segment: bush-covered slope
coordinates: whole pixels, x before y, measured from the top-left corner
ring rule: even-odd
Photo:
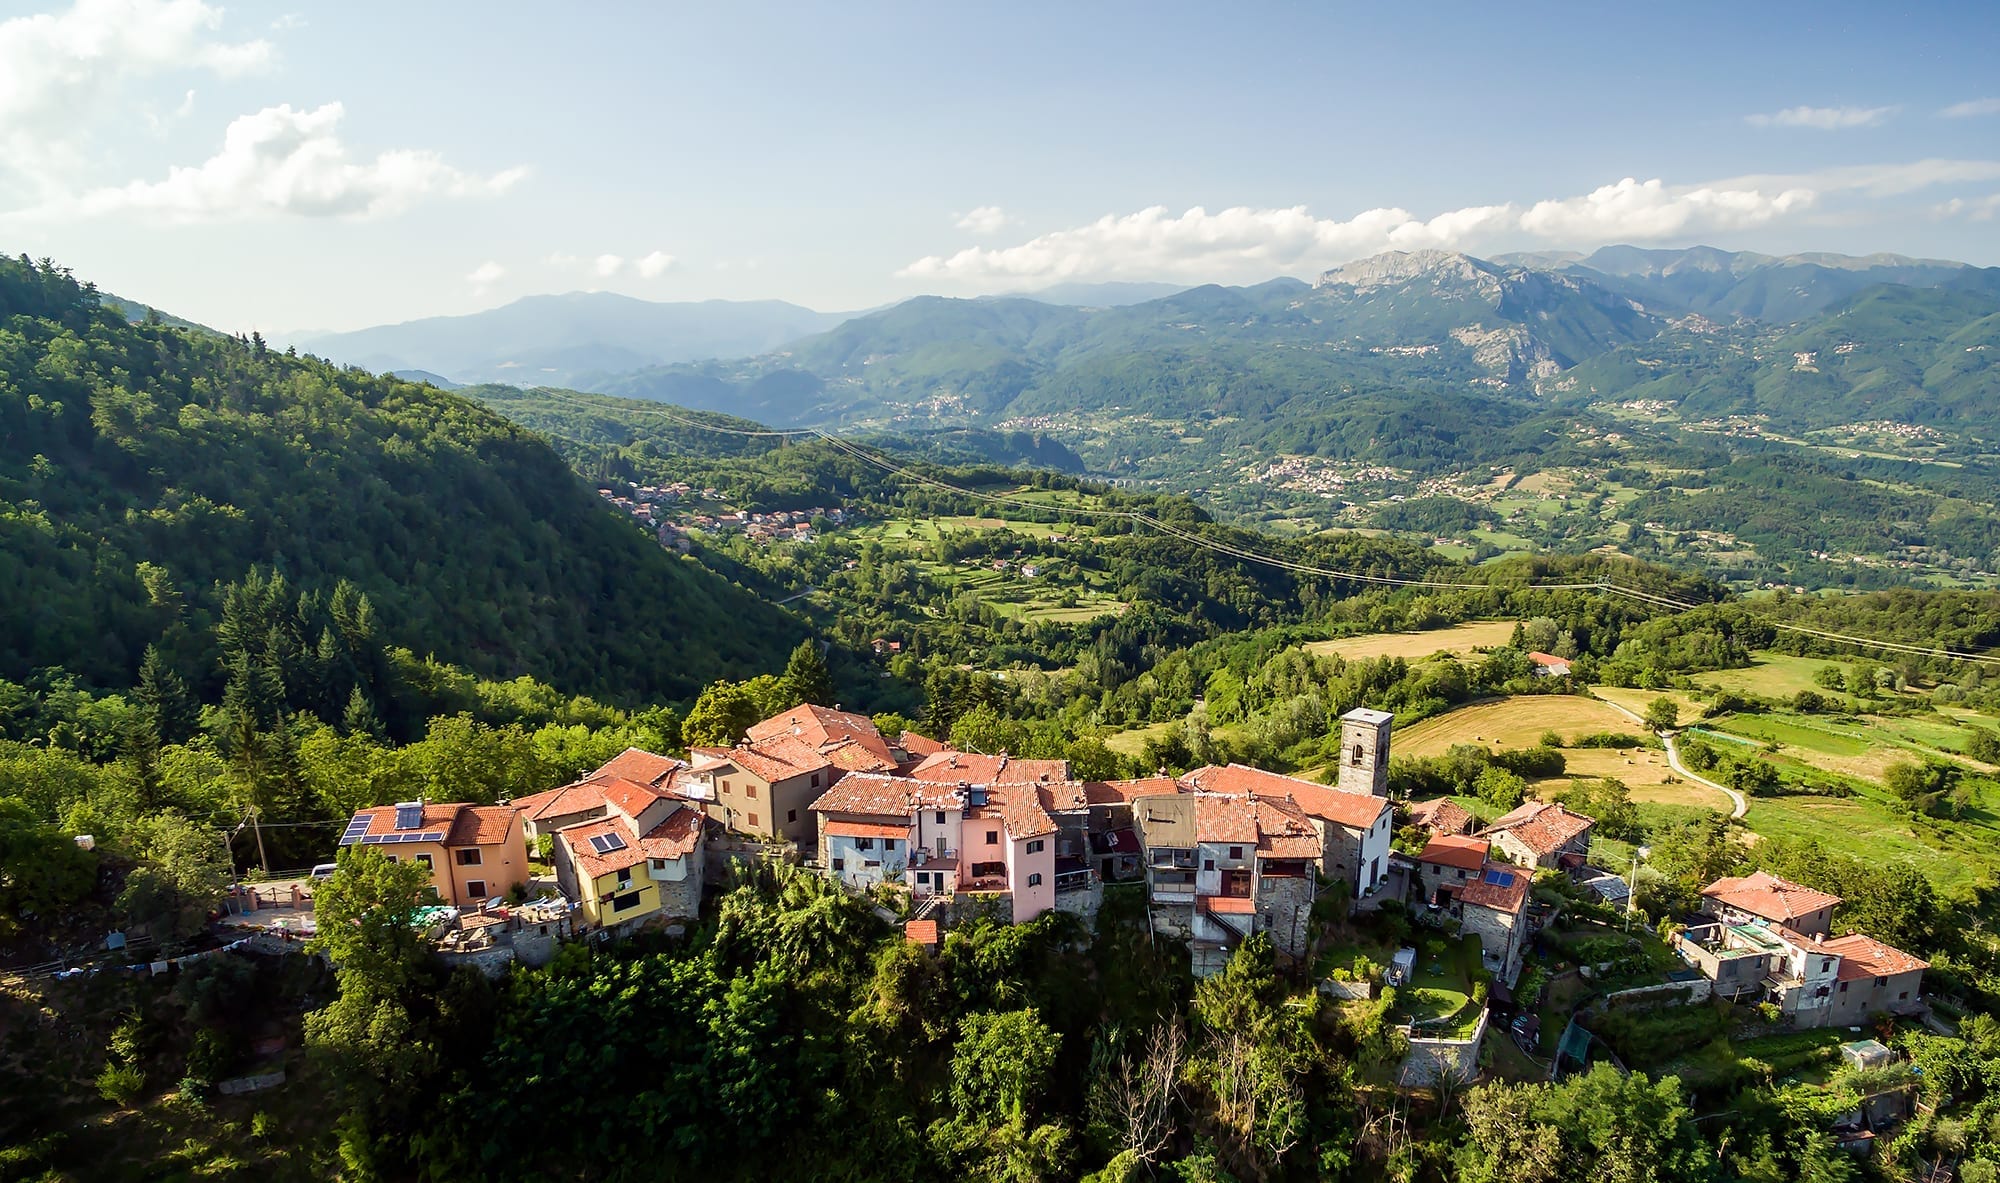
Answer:
[[[565,689],[625,698],[687,695],[711,677],[776,665],[799,629],[790,619],[690,561],[674,557],[599,505],[546,442],[459,395],[272,352],[257,344],[125,321],[64,271],[22,260],[0,260],[0,676],[17,678],[37,667],[62,666],[106,687],[130,684],[145,646],[165,628],[183,597],[192,612],[212,612],[215,586],[264,564],[311,588],[350,578],[372,597],[388,640],[495,677],[531,673]]]

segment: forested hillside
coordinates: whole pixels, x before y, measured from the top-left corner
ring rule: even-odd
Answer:
[[[220,588],[262,566],[323,597],[345,579],[372,601],[382,639],[496,678],[530,673],[567,691],[652,699],[686,696],[710,678],[769,666],[802,631],[792,620],[690,561],[670,557],[640,530],[606,513],[546,442],[465,398],[228,338],[151,323],[130,324],[65,271],[26,260],[0,260],[0,677],[19,680],[40,667],[60,667],[100,688],[132,686],[145,649],[175,628],[203,637],[220,610]],[[194,646],[184,675],[198,682],[220,679],[216,653]]]

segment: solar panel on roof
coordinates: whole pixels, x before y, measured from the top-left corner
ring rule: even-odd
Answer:
[[[1501,887],[1510,887],[1515,879],[1511,872],[1488,870],[1483,874],[1483,879],[1486,884]]]
[[[590,841],[594,849],[601,854],[605,854],[625,848],[624,838],[615,832],[592,836]]]

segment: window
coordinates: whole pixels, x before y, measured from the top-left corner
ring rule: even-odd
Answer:
[[[667,860],[659,858],[650,859],[650,865],[653,870],[660,871],[666,870]]]
[[[1040,873],[1031,873],[1027,880],[1028,886],[1033,887],[1041,885],[1043,877]]]
[[[1033,854],[1041,853],[1045,848],[1045,841],[1041,839],[1036,839],[1029,841],[1026,845],[1026,853]]]
[[[944,811],[936,811],[934,817],[935,823],[939,825],[945,824],[946,818]]]
[[[1909,996],[1909,991],[1904,991],[1899,993],[1899,1000],[1907,1000]]]
[[[1832,967],[1832,960],[1829,958],[1822,958],[1821,972],[1824,973],[1830,971]]]
[[[863,837],[856,839],[855,844],[857,849],[862,850],[872,850],[874,847],[874,838]]]
[[[1217,867],[1214,859],[1205,859],[1203,862],[1203,871],[1214,871]]]
[[[1844,981],[1839,984],[1839,991],[1843,993],[1847,992],[1850,983],[1845,981]]]
[[[1878,989],[1886,985],[1886,977],[1879,976],[1874,979],[1875,987]]]
[[[399,857],[393,854],[385,855],[386,860],[391,863],[395,863],[399,862]]]
[[[415,854],[414,860],[422,865],[428,870],[434,870],[434,863],[433,856],[429,854]]]
[[[798,815],[796,809],[788,810],[787,824],[796,823]]]
[[[840,872],[844,870],[844,859],[835,857],[832,861],[832,869],[836,872]]]
[[[471,880],[466,882],[465,889],[468,897],[474,899],[483,899],[487,896],[486,883],[482,880]]]
[[[641,893],[633,892],[615,898],[612,902],[613,912],[623,912],[639,905],[643,897]]]
[[[1361,767],[1364,762],[1364,749],[1362,745],[1357,742],[1352,749],[1350,762],[1353,767]]]
[[[1243,855],[1241,846],[1230,846],[1228,857],[1232,860],[1241,860]]]
[[[745,798],[753,800],[757,798],[756,786],[753,784],[746,784],[744,791]]]
[[[810,776],[810,787],[816,788],[820,787],[821,779],[821,774],[816,772]]]
[[[1456,870],[1456,875],[1458,879],[1462,880],[1466,878],[1466,871],[1462,867]]]
[[[753,812],[746,815],[747,819],[747,824],[751,827],[756,827],[760,825],[759,815]]]
[[[997,845],[999,840],[998,832],[989,830],[985,835],[985,842],[989,845]]]
[[[481,852],[476,847],[457,850],[455,857],[458,866],[480,866],[482,862]]]

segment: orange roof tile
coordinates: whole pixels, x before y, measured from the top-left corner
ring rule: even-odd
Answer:
[[[1470,812],[1448,798],[1441,798],[1430,801],[1422,802],[1411,805],[1409,811],[1412,823],[1424,826],[1437,833],[1462,834],[1472,828],[1475,819]]]
[[[1546,667],[1567,666],[1571,664],[1569,660],[1541,651],[1532,651],[1526,655],[1530,661],[1537,665]]]
[[[939,932],[938,923],[933,920],[912,920],[905,924],[905,937],[911,942],[927,946],[936,946],[939,942]]]
[[[1489,845],[1485,840],[1454,835],[1433,836],[1418,857],[1418,862],[1475,871],[1481,869],[1488,857]]]
[[[754,742],[788,736],[800,739],[816,747],[844,741],[854,742],[884,761],[892,760],[890,747],[871,720],[863,715],[806,704],[757,723],[748,729],[747,737]]]
[[[676,770],[686,767],[682,761],[636,748],[629,747],[617,756],[592,772],[589,779],[608,775],[659,788]]]
[[[857,837],[888,839],[906,839],[909,835],[909,826],[905,824],[859,822],[840,820],[828,820],[822,827],[823,832],[832,836]]]
[[[911,756],[920,759],[947,749],[948,745],[942,742],[913,731],[905,730],[898,740],[896,744]]]
[[[1206,895],[1198,897],[1201,903],[1210,912],[1222,914],[1251,914],[1255,912],[1255,901],[1247,896]]]
[[[813,811],[825,814],[855,814],[871,816],[906,816],[914,809],[961,809],[964,798],[957,786],[946,786],[876,773],[855,772],[846,774],[809,806]]]
[[[1309,815],[1332,823],[1363,830],[1372,827],[1391,806],[1387,799],[1366,794],[1351,793],[1300,779],[1236,764],[1224,766],[1208,766],[1189,773],[1182,780],[1203,790],[1234,794],[1252,793],[1262,797],[1291,798]]]
[[[1196,838],[1198,842],[1255,845],[1259,838],[1257,809],[1254,798],[1246,796],[1225,796],[1203,793],[1195,796],[1194,813]]]
[[[1594,819],[1570,811],[1558,803],[1531,802],[1510,813],[1480,832],[1481,837],[1491,837],[1503,832],[1510,833],[1539,856],[1546,856],[1562,848],[1594,826]]]
[[[1073,813],[1087,809],[1089,802],[1087,793],[1083,784],[1075,781],[1063,781],[1037,786],[1041,804],[1044,810],[1053,813]]]
[[[555,837],[567,847],[574,861],[586,877],[593,878],[636,865],[647,857],[639,847],[638,837],[626,819],[616,814],[575,824],[557,831]],[[624,845],[619,849],[605,853],[598,853],[589,840],[593,838],[614,833],[623,839]]]
[[[636,816],[668,794],[667,790],[612,774],[594,774],[585,780],[519,799],[511,804],[530,820],[557,818],[612,805],[629,816]],[[666,779],[671,782],[674,774],[670,772]]]
[[[1748,877],[1724,877],[1702,889],[1701,895],[1751,914],[1781,923],[1804,917],[1841,902],[1839,897],[1791,882],[1759,870]]]
[[[988,804],[967,809],[968,817],[997,816],[1001,818],[1010,838],[1017,840],[1049,834],[1057,829],[1053,820],[1043,808],[1036,787],[1030,784],[1003,783],[986,786]]]
[[[460,809],[465,808],[464,803],[436,804],[425,803],[422,807],[420,824],[410,832],[424,832],[449,831],[456,821]],[[395,822],[398,806],[386,805],[359,809],[353,816],[355,822],[366,817],[368,824],[365,834],[376,835],[397,833]],[[350,831],[354,827],[350,821]]]
[[[1838,974],[1839,980],[1853,980],[1865,977],[1885,977],[1929,968],[1929,963],[1868,936],[1859,933],[1822,942],[1823,950],[1838,954],[1843,959]]]
[[[1454,898],[1462,904],[1480,906],[1511,913],[1518,913],[1525,904],[1533,878],[1527,870],[1510,864],[1489,862],[1480,867],[1480,876],[1452,889]]]
[[[1071,778],[1067,760],[1017,760],[1005,755],[993,756],[945,750],[926,757],[909,774],[916,779],[981,784],[1021,784],[1066,781]]]
[[[703,816],[698,809],[691,807],[677,808],[639,840],[640,849],[650,858],[678,858],[691,854],[699,843],[704,823]]]
[[[1171,795],[1181,791],[1181,783],[1170,777],[1161,776],[1131,780],[1085,782],[1084,789],[1087,803],[1094,806],[1124,804],[1149,796]]]
[[[447,846],[490,846],[506,842],[512,833],[517,813],[513,807],[502,805],[467,805],[461,807],[446,839]]]

